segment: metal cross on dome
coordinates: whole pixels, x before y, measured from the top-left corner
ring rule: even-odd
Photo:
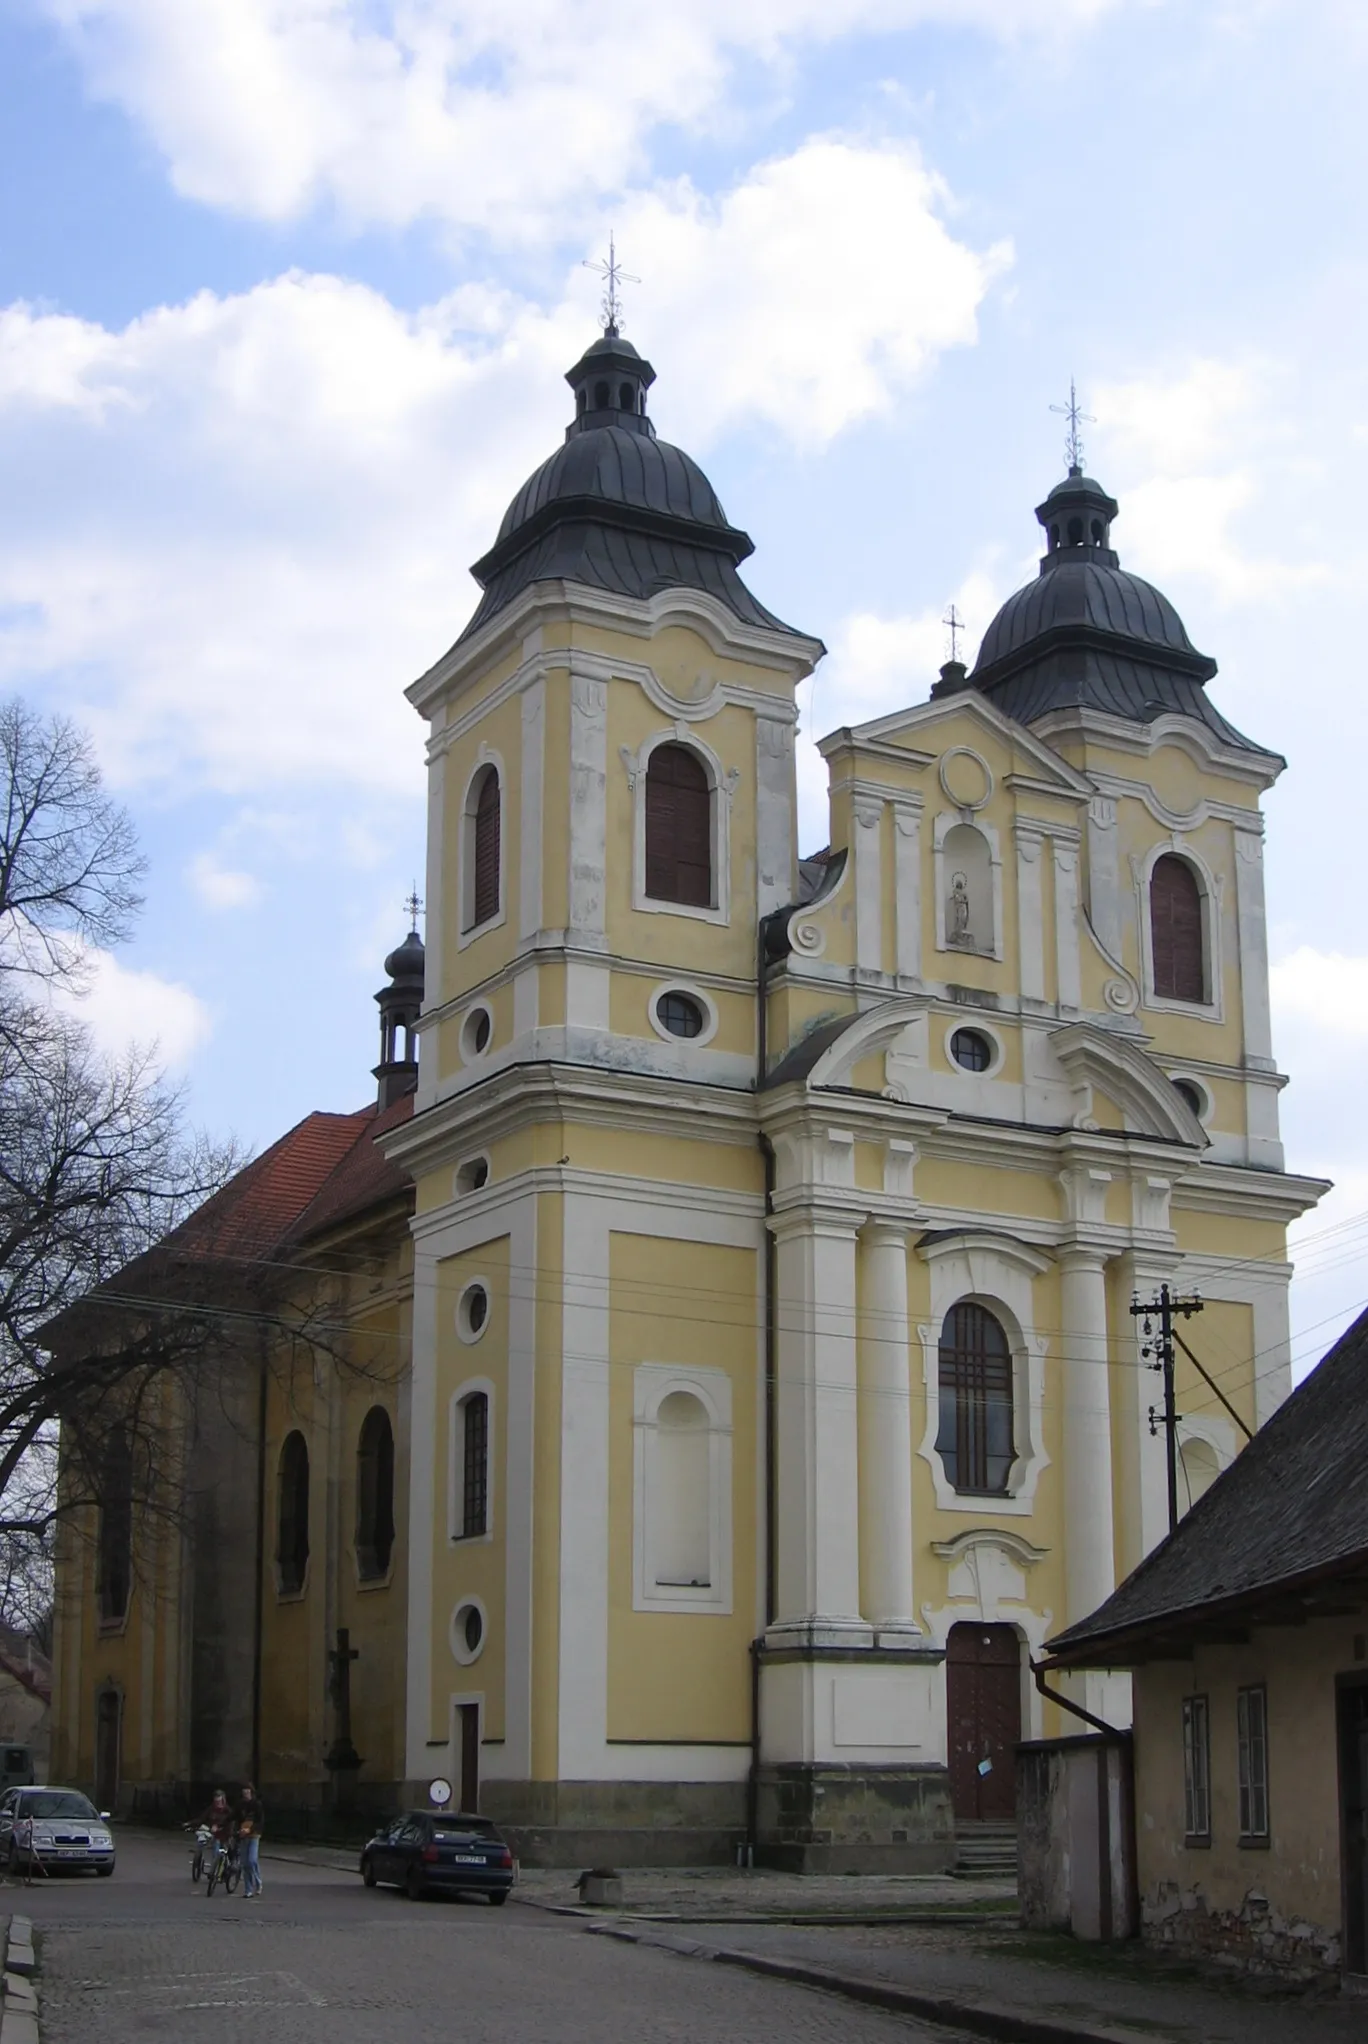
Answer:
[[[950,658],[953,663],[958,660],[958,636],[965,628],[964,621],[959,615],[953,601],[941,622],[948,628],[950,643]]]
[[[403,906],[410,919],[412,933],[417,933],[419,915],[422,913],[424,905],[417,893],[416,882],[412,884],[410,896],[405,900]]]
[[[1081,423],[1096,423],[1094,416],[1082,411],[1077,400],[1074,379],[1071,375],[1069,401],[1067,405],[1051,405],[1051,411],[1068,419],[1069,429],[1065,444],[1066,460],[1071,473],[1081,473],[1083,468],[1083,443],[1079,430]]]
[[[640,278],[624,271],[617,262],[614,236],[611,232],[608,261],[584,259],[582,266],[591,269],[604,280],[606,286],[600,309],[600,317],[605,337],[615,338],[619,335],[622,319],[622,303],[619,286],[623,283],[640,283]]]

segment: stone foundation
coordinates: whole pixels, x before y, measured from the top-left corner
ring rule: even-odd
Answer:
[[[485,1782],[481,1786],[481,1810],[498,1824],[522,1863],[530,1867],[559,1868],[735,1865],[745,1843],[746,1783],[568,1782]]]
[[[1238,1909],[1212,1910],[1198,1885],[1185,1890],[1172,1882],[1161,1882],[1145,1896],[1142,1905],[1142,1938],[1157,1949],[1204,1957],[1235,1970],[1309,1984],[1337,1984],[1341,1959],[1340,1931],[1296,1917],[1285,1917],[1261,1890],[1249,1890]]]
[[[955,1863],[956,1845],[947,1771],[940,1767],[892,1767],[789,1764],[761,1769],[758,1802],[758,1863],[791,1873],[934,1873],[948,1870]]]

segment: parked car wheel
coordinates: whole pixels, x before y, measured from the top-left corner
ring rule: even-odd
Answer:
[[[404,1885],[406,1894],[411,1901],[418,1901],[423,1899],[426,1891],[425,1884],[419,1871],[416,1867],[410,1867],[406,1875]]]
[[[508,1899],[508,1890],[489,1894],[489,1900],[492,1906],[503,1906]]]
[[[112,1876],[115,1870],[114,1865],[97,1866],[96,1872],[99,1877],[108,1877]]]
[[[369,1856],[365,1856],[362,1861],[361,1872],[364,1885],[370,1888],[374,1888],[378,1884],[373,1862]]]

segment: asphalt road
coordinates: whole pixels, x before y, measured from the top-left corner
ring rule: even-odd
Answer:
[[[213,2044],[255,2035],[270,2044],[455,2044],[713,2044],[838,2044],[916,2044],[944,2033],[798,1986],[586,1933],[577,1922],[513,1900],[505,1909],[447,1898],[415,1904],[389,1890],[366,1891],[356,1875],[263,1859],[264,1897],[255,1903],[192,1887],[180,1835],[124,1834],[115,1877],[68,1876],[0,1894],[0,1910],[30,1915],[40,1942],[43,2044],[125,2044],[164,2037]]]

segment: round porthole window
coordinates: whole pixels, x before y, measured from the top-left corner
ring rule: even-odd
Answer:
[[[492,1017],[488,1008],[481,1006],[471,1010],[464,1019],[461,1031],[461,1043],[463,1055],[467,1060],[482,1055],[489,1046],[492,1035]]]
[[[478,1658],[484,1646],[487,1628],[486,1616],[482,1604],[476,1598],[467,1598],[457,1605],[451,1620],[450,1637],[451,1650],[458,1663],[468,1665]]]
[[[672,990],[660,995],[656,1003],[656,1015],[663,1029],[673,1036],[685,1039],[695,1038],[702,1034],[707,1019],[700,1003],[691,996],[681,991]]]
[[[457,1309],[457,1330],[465,1341],[472,1342],[480,1338],[488,1322],[490,1306],[489,1292],[482,1282],[472,1282],[462,1292]]]
[[[970,1028],[959,1028],[953,1034],[950,1041],[950,1052],[954,1061],[966,1070],[973,1072],[986,1072],[994,1061],[994,1045],[982,1031]]]
[[[1175,1090],[1198,1119],[1202,1119],[1206,1111],[1206,1101],[1201,1091],[1193,1081],[1183,1078],[1179,1078],[1172,1081]]]

